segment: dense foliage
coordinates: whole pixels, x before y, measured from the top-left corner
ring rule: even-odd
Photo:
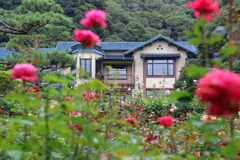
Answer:
[[[8,28],[8,31],[1,30],[0,37],[1,46],[7,44],[7,48],[14,48],[18,45],[29,47],[32,45],[34,39],[41,39],[42,47],[54,47],[56,41],[63,40],[71,40],[73,28],[84,28],[79,25],[79,19],[83,18],[85,12],[91,9],[95,8],[104,10],[107,15],[108,30],[99,30],[98,33],[102,41],[146,41],[155,36],[161,34],[177,41],[183,41],[187,40],[183,31],[186,30],[191,29],[196,20],[193,17],[193,12],[189,9],[185,7],[186,0],[178,1],[173,0],[169,1],[147,0],[142,0],[138,1],[134,0],[100,0],[95,1],[89,0],[73,0],[69,1],[55,0],[55,2],[61,6],[56,5],[53,0],[48,0],[42,1],[42,4],[23,0],[21,5],[21,0],[11,1],[4,1],[0,0],[0,11],[1,13],[0,20],[12,27],[19,30],[12,30]],[[43,15],[45,20],[40,23],[38,21],[39,17],[41,20]],[[21,30],[25,27],[29,27],[32,28],[28,30]],[[6,29],[4,25],[0,23],[1,29]],[[48,6],[45,10],[42,6]],[[31,25],[36,25],[36,27],[31,27]],[[19,26],[24,26],[23,28],[19,28]],[[35,28],[40,27],[39,30]],[[28,34],[23,36],[22,34]],[[29,34],[32,29],[31,34]]]
[[[20,83],[16,80],[12,80],[9,78],[11,74],[10,71],[1,71],[0,69],[0,97],[2,94],[6,94],[9,91],[11,91],[15,89],[17,84]]]

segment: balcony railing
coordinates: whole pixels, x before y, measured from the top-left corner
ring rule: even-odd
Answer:
[[[120,75],[116,77],[115,75],[97,75],[96,78],[103,80],[104,83],[107,84],[112,83],[112,82],[116,83],[120,85],[134,85],[134,80],[135,80],[133,75]]]

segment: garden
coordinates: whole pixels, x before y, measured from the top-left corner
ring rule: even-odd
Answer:
[[[215,13],[220,14],[218,1],[209,0],[195,0],[187,3],[187,7],[193,9],[198,20],[193,30],[189,30],[185,32],[189,38],[189,43],[196,45],[201,44],[205,50],[201,55],[203,65],[191,65],[187,67],[185,72],[186,76],[181,83],[180,91],[172,92],[159,85],[161,94],[157,94],[158,90],[152,90],[150,95],[144,98],[143,89],[144,84],[129,88],[126,93],[120,92],[118,83],[112,83],[111,87],[94,78],[87,83],[77,85],[73,83],[74,77],[70,74],[60,77],[53,75],[39,76],[39,72],[35,66],[41,63],[41,59],[36,59],[26,50],[27,61],[16,64],[5,77],[4,81],[9,81],[3,85],[10,90],[1,93],[0,102],[0,159],[29,160],[41,159],[52,160],[56,159],[69,160],[177,160],[240,160],[240,76],[233,72],[233,63],[239,53],[239,26],[240,17],[235,10],[234,1],[226,0],[229,8],[229,15],[226,19],[225,26],[216,27],[211,36],[206,36],[204,26],[211,20]],[[81,43],[82,47],[90,48],[101,41],[96,32],[102,27],[107,29],[106,14],[101,10],[93,9],[86,13],[80,24],[84,26],[90,30],[74,30],[74,40]],[[211,45],[225,40],[225,44],[218,53],[217,59],[208,56],[207,48]],[[58,89],[53,85],[42,87],[32,84],[41,77],[45,83],[56,84],[61,84],[62,88]],[[228,70],[224,70],[221,65],[225,61],[228,65]],[[139,74],[135,74],[135,84],[139,83]],[[79,70],[80,79],[85,75],[84,70]],[[216,68],[209,71],[208,66]],[[225,32],[229,33],[228,37],[224,37]]]

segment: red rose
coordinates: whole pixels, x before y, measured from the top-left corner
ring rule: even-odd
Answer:
[[[101,95],[100,94],[96,94],[96,98],[101,98]]]
[[[0,114],[2,114],[2,112],[4,111],[0,110]]]
[[[130,117],[126,119],[126,123],[127,122],[131,124],[134,124],[136,121],[136,119],[132,117]]]
[[[81,131],[82,129],[80,125],[79,124],[75,124],[75,126],[74,126],[76,130],[77,130]]]
[[[161,117],[157,117],[159,118],[157,119],[160,125],[167,127],[169,127],[173,125],[173,117],[171,116],[165,116]]]
[[[218,14],[220,14],[220,12],[218,6],[219,5],[217,1],[215,2],[214,2],[211,0],[197,0],[193,2],[188,2],[187,5],[187,7],[191,8],[195,11],[194,15],[196,15],[194,16],[198,18],[201,17],[205,17],[206,21],[211,21],[212,17],[212,13],[214,13],[214,12]]]
[[[223,70],[215,70],[207,73],[203,78],[198,81],[198,87],[195,94],[199,97],[202,102],[206,102],[210,104],[206,110],[206,112],[210,115],[228,115],[232,113],[237,113],[240,109],[240,96],[239,92],[240,88],[240,76],[229,71]]]
[[[196,157],[201,157],[201,156],[200,152],[197,152],[196,155]]]
[[[125,103],[123,103],[122,106],[125,107],[128,105]]]
[[[42,90],[38,87],[36,86],[31,88],[36,92],[38,92]]]
[[[106,19],[106,15],[104,11],[95,9],[90,10],[89,12],[85,13],[85,18],[80,21],[80,25],[81,24],[86,27],[91,27],[89,28],[97,29],[101,27],[107,28],[107,25],[105,21]]]
[[[79,42],[82,43],[84,49],[85,48],[91,48],[95,45],[99,43],[100,43],[100,39],[99,39],[98,35],[97,35],[91,31],[89,30],[74,30],[74,40]]]
[[[145,142],[147,142],[151,144],[153,144],[156,140],[161,138],[160,135],[156,134],[154,135],[150,134],[146,136],[148,137]]]
[[[221,146],[225,146],[228,145],[229,142],[225,141],[224,141],[220,143]]]
[[[71,97],[68,96],[64,99],[67,100],[71,100]]]

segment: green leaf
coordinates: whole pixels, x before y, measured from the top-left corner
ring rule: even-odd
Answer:
[[[185,91],[177,91],[179,92],[174,92],[169,95],[169,97],[174,98],[181,102],[186,103],[187,102],[191,102],[192,100],[191,94],[189,92]]]
[[[221,55],[229,56],[229,55],[233,54],[237,51],[238,47],[234,45],[235,46],[228,46],[223,48],[219,53]]]
[[[15,160],[21,160],[22,152],[23,151],[17,150],[8,150],[7,153],[7,155]]]
[[[28,120],[23,120],[25,119],[21,120],[20,119],[21,123],[32,126],[34,123],[35,122]]]
[[[205,68],[196,66],[197,65],[191,65],[193,66],[189,66],[187,70],[187,73],[190,78],[202,78],[209,70]]]
[[[43,80],[49,82],[54,82],[63,84],[67,84],[69,82],[64,78],[50,75],[45,77],[44,76]]]
[[[209,39],[206,40],[206,42],[211,45],[212,45],[217,42],[221,41],[223,37],[221,36],[219,36],[211,35]]]

